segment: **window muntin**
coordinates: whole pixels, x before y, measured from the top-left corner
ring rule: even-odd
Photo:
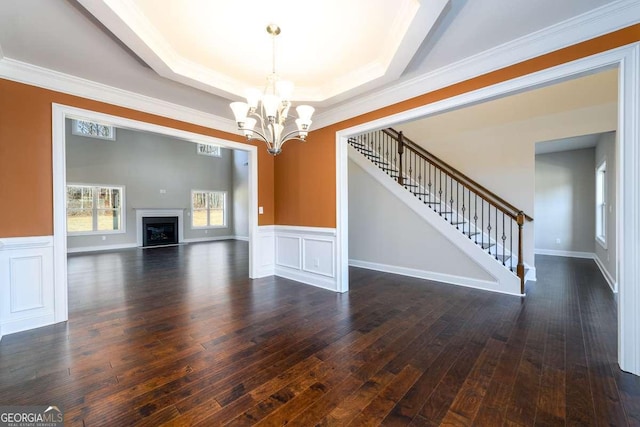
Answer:
[[[123,213],[124,187],[120,186],[86,185],[71,184],[67,186],[67,234],[91,234],[124,233]]]
[[[215,191],[193,190],[191,199],[192,215],[192,228],[207,228],[226,227],[226,192],[222,191]]]

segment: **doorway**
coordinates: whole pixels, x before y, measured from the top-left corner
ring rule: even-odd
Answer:
[[[249,267],[249,278],[257,276],[256,248],[257,220],[257,186],[257,148],[253,146],[144,122],[73,107],[53,104],[53,165],[54,209],[54,265],[55,323],[68,320],[67,256],[67,225],[66,202],[67,181],[66,174],[66,120],[87,120],[127,130],[160,135],[192,143],[196,152],[195,144],[200,144],[204,146],[218,146],[234,150],[238,150],[246,153],[247,173],[248,213]]]

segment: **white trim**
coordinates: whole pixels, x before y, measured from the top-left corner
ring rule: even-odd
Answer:
[[[618,359],[621,369],[640,376],[640,318],[637,314],[637,309],[640,305],[640,258],[640,159],[640,42],[591,56],[430,104],[341,130],[336,133],[336,161],[337,255],[338,277],[346,277],[346,266],[348,262],[348,195],[347,140],[351,136],[443,112],[449,110],[547,85],[562,80],[574,78],[582,75],[616,67],[620,69],[618,107],[619,127],[618,173],[617,222],[617,249],[619,264],[619,318]],[[626,0],[614,3],[631,9],[623,13],[633,12],[636,18],[640,3]]]
[[[92,81],[12,59],[4,57],[0,61],[0,78],[11,80],[89,99],[107,103],[173,119],[216,129],[230,133],[237,134],[237,125],[234,120],[222,117],[191,108]]]
[[[135,243],[127,243],[123,244],[114,244],[99,246],[87,246],[71,248],[67,248],[67,254],[82,253],[88,252],[105,251],[116,250],[137,248],[139,246]]]
[[[333,278],[323,277],[297,269],[288,268],[283,266],[276,265],[274,275],[309,285],[335,292],[335,282]]]
[[[172,128],[64,105],[53,103],[52,108],[53,193],[54,228],[53,245],[54,258],[55,322],[68,320],[67,273],[66,274],[67,253],[65,190],[66,186],[65,131],[65,119],[70,118],[85,118],[111,124],[117,127],[156,133],[196,143],[215,144],[227,148],[240,150],[248,152],[248,158],[249,168],[248,172],[249,216],[248,220],[249,232],[249,275],[251,279],[257,277],[260,270],[257,260],[257,242],[255,238],[258,233],[258,152],[256,146],[234,142]],[[198,121],[189,120],[190,115],[178,114],[174,118],[193,123]],[[215,122],[208,122],[204,126],[216,126]],[[0,71],[3,65],[0,61]],[[96,85],[90,87],[96,90]],[[131,104],[132,108],[139,108]]]
[[[235,235],[237,236],[232,236],[232,239],[236,240],[245,241],[249,241],[249,237],[247,236],[239,236]]]
[[[25,249],[48,247],[53,247],[53,236],[35,236],[33,237],[20,237],[0,238],[0,250]]]
[[[316,227],[300,226],[278,225],[274,225],[273,230],[278,233],[291,233],[295,234],[300,233],[310,235],[308,234],[313,234],[329,236],[336,236],[336,229],[327,227]]]
[[[594,253],[589,252],[567,251],[563,250],[541,249],[535,248],[535,255],[544,255],[555,256],[576,258],[587,259],[594,259],[595,255]]]
[[[466,287],[521,297],[520,293],[513,293],[496,290],[494,282],[460,276],[446,274],[399,266],[396,266],[359,260],[349,259],[349,265],[355,267],[395,274],[438,282],[448,284]]]
[[[138,247],[143,247],[143,236],[142,219],[145,217],[178,217],[178,243],[184,242],[184,209],[160,209],[148,208],[142,209],[134,208],[136,215],[136,243]]]
[[[532,267],[525,263],[525,272],[526,270],[525,279],[525,283],[530,281],[532,282],[536,282],[537,280],[537,271],[535,267]]]
[[[614,278],[610,274],[601,260],[595,253],[593,258],[600,271],[607,282],[611,290],[615,294],[619,293],[618,292],[617,284]]]
[[[530,59],[636,24],[640,15],[640,3],[636,0],[618,0],[538,31],[505,43],[459,61],[407,80],[401,81],[385,89],[374,91],[368,95],[358,97],[314,116],[314,130],[363,114],[427,93]]]
[[[232,240],[236,240],[235,236],[229,235],[225,235],[227,236],[219,236],[205,237],[195,238],[183,239],[182,243],[194,243],[209,242],[213,241]]]

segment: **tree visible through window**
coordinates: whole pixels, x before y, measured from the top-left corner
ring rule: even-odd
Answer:
[[[226,192],[216,191],[206,191],[192,190],[192,228],[201,228],[222,227],[226,226],[226,217],[225,213],[226,201]]]
[[[122,232],[123,195],[125,188],[118,186],[102,186],[69,184],[67,188],[67,233],[72,234],[102,233],[109,232]]]
[[[606,172],[606,161],[603,161],[596,170],[596,240],[606,248],[606,233],[607,215]]]

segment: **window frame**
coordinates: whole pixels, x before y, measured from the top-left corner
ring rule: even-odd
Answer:
[[[103,184],[71,183],[67,182],[65,190],[65,202],[66,220],[65,224],[66,228],[67,236],[72,236],[116,234],[126,234],[126,211],[125,207],[126,193],[125,185]],[[92,231],[69,231],[68,226],[69,209],[67,196],[69,187],[91,188],[93,192],[92,215]],[[118,189],[121,195],[120,200],[120,230],[98,230],[97,227],[98,222],[97,217],[97,212],[104,209],[98,207],[98,189]]]
[[[608,213],[607,209],[608,203],[607,184],[607,176],[606,172],[607,168],[607,160],[606,158],[600,162],[595,171],[596,188],[595,201],[595,237],[597,242],[605,249],[607,249],[607,235]]]
[[[215,229],[228,228],[228,192],[224,190],[204,190],[192,189],[190,195],[190,212],[191,218],[190,223],[191,229],[197,230],[208,229]],[[207,226],[198,226],[194,225],[194,212],[202,209],[194,209],[194,193],[203,193],[207,194],[206,201],[207,207],[205,208],[207,212]],[[212,193],[219,193],[223,195],[223,225],[211,225],[211,209],[209,206],[209,198]]]

